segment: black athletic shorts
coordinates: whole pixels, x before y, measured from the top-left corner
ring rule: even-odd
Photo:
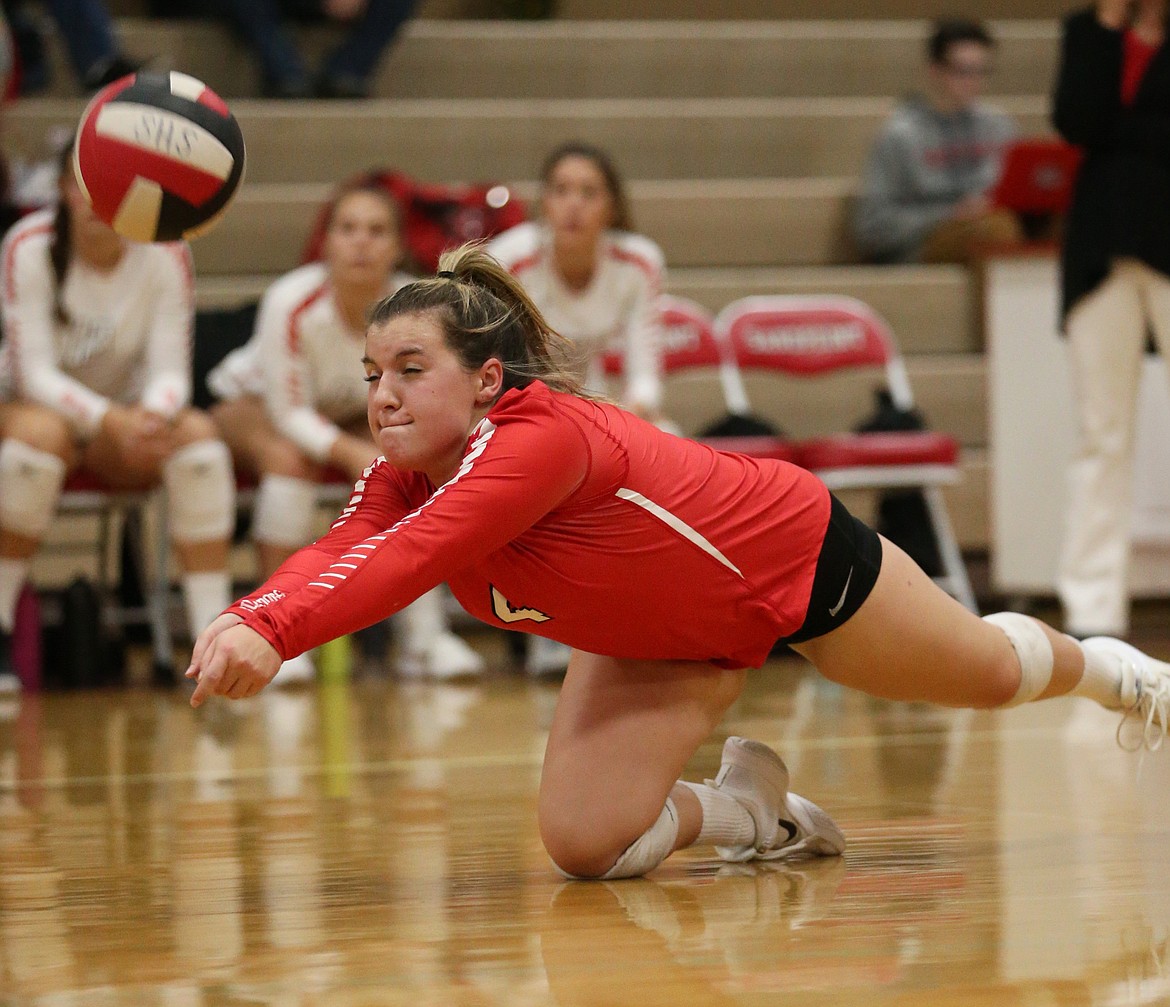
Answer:
[[[881,542],[877,533],[852,515],[836,497],[831,495],[831,514],[817,562],[810,599],[804,622],[798,630],[777,642],[786,644],[802,642],[822,635],[842,625],[857,611],[873,589],[881,566],[882,552]]]

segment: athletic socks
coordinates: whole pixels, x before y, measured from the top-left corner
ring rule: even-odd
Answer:
[[[1081,643],[1081,648],[1086,663],[1081,681],[1071,691],[1071,695],[1085,697],[1093,700],[1105,708],[1114,710],[1122,708],[1121,692],[1122,684],[1122,659],[1117,655],[1110,652],[1088,647]]]
[[[229,573],[224,571],[193,572],[184,574],[182,580],[191,640],[196,640],[203,630],[231,604],[231,583]]]
[[[679,784],[693,792],[701,805],[703,816],[700,832],[695,841],[695,845],[750,846],[756,842],[756,828],[754,820],[746,808],[731,796],[720,792],[709,786],[680,780]]]

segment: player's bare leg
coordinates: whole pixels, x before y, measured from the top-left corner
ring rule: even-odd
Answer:
[[[840,854],[845,841],[830,818],[810,802],[788,791],[788,771],[777,754],[758,742],[732,737],[725,743],[721,768],[715,779],[702,784],[678,780],[686,763],[742,690],[745,674],[696,663],[620,661],[574,651],[550,734],[541,786],[540,819],[542,838],[555,864],[570,877],[633,877],[653,869],[673,851],[697,843],[714,846],[724,860],[742,860],[808,854]]]
[[[557,705],[546,750],[539,798],[539,816],[542,838],[553,861],[567,873],[580,876],[603,876],[637,837],[649,830],[661,814],[686,764],[742,690],[746,674],[694,662],[627,662],[574,650]],[[698,833],[700,814],[692,794],[681,795],[679,834],[673,848],[689,845]]]
[[[1028,617],[1008,612],[980,619],[941,590],[900,548],[884,539],[882,569],[870,595],[852,618],[838,629],[795,647],[829,679],[885,699],[924,701],[954,707],[990,708],[1070,694],[1091,698],[1110,709],[1131,710],[1147,721],[1146,745],[1158,746],[1170,715],[1170,666],[1152,659],[1121,642],[1100,638],[1082,643]]]

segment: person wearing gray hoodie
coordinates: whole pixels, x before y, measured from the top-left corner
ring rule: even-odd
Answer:
[[[864,257],[874,262],[967,261],[978,244],[1019,241],[1021,225],[1013,213],[994,206],[987,196],[1000,174],[1003,151],[1017,136],[1016,126],[1006,114],[978,100],[991,67],[994,40],[979,22],[938,21],[928,41],[927,93],[902,100],[881,130],[870,153],[862,179],[853,222],[856,242]]]

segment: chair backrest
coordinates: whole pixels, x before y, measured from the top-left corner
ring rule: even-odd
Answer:
[[[663,373],[668,374],[691,368],[720,366],[722,359],[722,349],[714,331],[714,316],[702,305],[686,298],[664,295],[660,299],[660,319],[663,355]],[[616,347],[607,351],[603,357],[604,372],[609,377],[621,376],[624,365],[624,354],[622,348]]]
[[[816,376],[849,369],[876,368],[883,370],[894,404],[906,409],[913,408],[913,397],[904,365],[887,322],[875,311],[861,300],[844,296],[819,296],[774,295],[745,297],[729,303],[715,319],[716,335],[741,371],[766,370],[801,377]]]
[[[663,295],[660,300],[663,376],[668,379],[665,386],[663,408],[667,416],[680,422],[685,429],[695,431],[720,417],[721,412],[746,413],[748,408],[735,369],[716,333],[713,314],[702,304],[687,298]],[[604,372],[609,379],[621,377],[624,362],[621,348],[615,348],[606,353],[603,359]]]

